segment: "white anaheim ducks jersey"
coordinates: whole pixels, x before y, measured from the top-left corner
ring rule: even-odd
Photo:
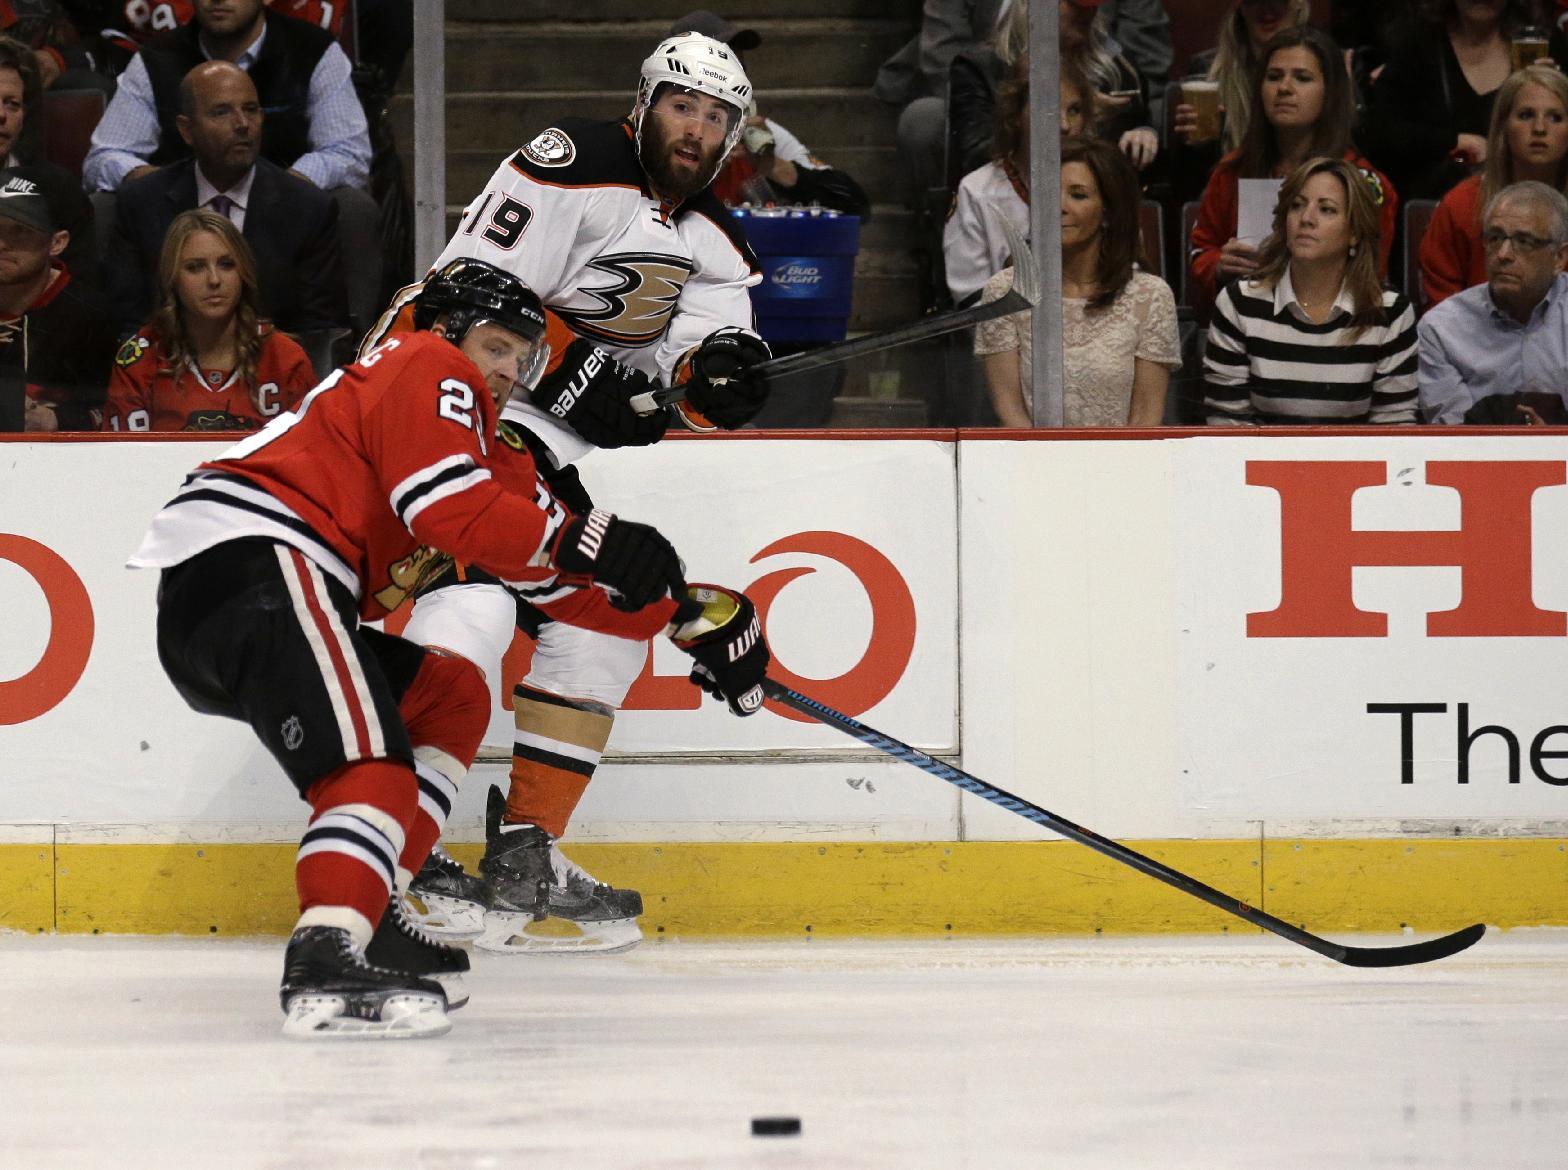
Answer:
[[[433,267],[467,256],[494,264],[520,277],[577,336],[589,338],[624,363],[668,385],[679,360],[715,330],[726,327],[752,328],[754,319],[748,289],[762,279],[758,263],[730,214],[707,189],[673,209],[651,193],[637,157],[630,122],[567,119],[544,131],[504,163],[466,209],[460,227]],[[571,430],[518,395],[502,414],[541,435],[560,464],[571,462],[593,449]]]

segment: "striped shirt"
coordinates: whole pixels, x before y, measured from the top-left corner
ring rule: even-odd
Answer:
[[[1388,324],[1369,326],[1357,335],[1350,323],[1354,303],[1343,287],[1325,324],[1312,323],[1295,297],[1287,268],[1273,289],[1252,281],[1236,281],[1224,288],[1217,299],[1205,351],[1205,408],[1209,424],[1272,423],[1298,425],[1416,422],[1417,418],[1417,333],[1414,312],[1404,295],[1385,289],[1382,302]]]

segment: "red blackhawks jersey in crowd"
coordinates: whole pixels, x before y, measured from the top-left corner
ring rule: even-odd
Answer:
[[[258,357],[254,392],[236,371],[206,370],[189,361],[183,368],[172,368],[156,331],[148,327],[125,341],[115,356],[102,429],[121,432],[257,430],[279,414],[294,408],[317,380],[307,355],[293,339],[276,331],[266,334]]]
[[[642,640],[669,625],[677,604],[669,598],[629,615],[613,608],[603,589],[557,586],[547,552],[570,513],[549,494],[522,442],[498,439],[494,402],[478,370],[457,347],[429,332],[397,336],[321,382],[300,405],[193,471],[175,497],[159,512],[129,565],[140,568],[170,567],[224,541],[260,536],[293,546],[354,593],[364,620],[378,620],[397,607],[453,558],[474,564],[508,584],[526,587],[553,619]]]
[[[709,189],[673,207],[652,193],[637,154],[630,122],[562,119],[504,161],[466,209],[459,228],[432,268],[471,256],[515,274],[575,336],[590,339],[626,365],[668,385],[681,359],[714,331],[726,327],[751,328],[754,320],[748,288],[761,280],[761,268],[734,219]],[[518,395],[503,414],[542,437],[559,464],[571,463],[593,449],[566,425]],[[369,337],[372,343],[408,325],[406,309],[422,286],[404,288]],[[552,345],[558,354],[564,347],[552,330]]]

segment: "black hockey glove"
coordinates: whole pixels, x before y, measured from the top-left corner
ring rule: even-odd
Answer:
[[[552,549],[552,561],[564,583],[574,585],[600,585],[612,591],[611,604],[625,611],[636,611],[668,595],[679,600],[685,596],[684,570],[675,551],[666,538],[651,526],[622,520],[599,508],[584,516],[572,518],[561,530]]]
[[[686,401],[707,419],[726,429],[738,429],[752,419],[766,402],[768,389],[765,378],[752,369],[772,356],[762,339],[738,329],[726,328],[710,334],[695,351],[690,362],[691,377],[685,386]]]
[[[545,376],[531,393],[532,404],[565,422],[584,440],[602,449],[650,445],[663,437],[669,417],[664,410],[640,416],[628,404],[631,397],[655,388],[647,376],[626,366],[586,339],[577,339],[566,348],[556,369]]]
[[[671,635],[677,646],[695,659],[689,679],[708,693],[727,702],[734,714],[748,717],[762,708],[764,697],[761,685],[771,658],[754,606],[743,594],[712,585],[690,585],[685,592],[686,602],[678,616],[679,623]]]

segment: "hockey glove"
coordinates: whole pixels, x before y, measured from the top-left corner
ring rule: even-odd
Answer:
[[[629,405],[629,398],[654,388],[649,377],[618,362],[606,352],[585,339],[577,339],[566,348],[556,369],[545,376],[531,393],[531,401],[538,408],[565,422],[584,440],[602,449],[650,445],[663,437],[669,416],[662,411],[640,416]]]
[[[737,429],[752,419],[766,402],[768,390],[766,379],[753,368],[771,357],[770,350],[760,338],[736,328],[725,328],[710,334],[693,353],[689,363],[690,377],[685,386],[686,401],[705,418],[725,429]]]
[[[622,520],[599,508],[584,516],[574,517],[562,527],[550,555],[563,583],[576,586],[599,585],[611,591],[611,605],[626,611],[636,611],[668,595],[679,600],[685,596],[684,570],[675,551],[666,538],[651,526]]]
[[[727,702],[734,714],[748,717],[762,708],[764,697],[761,685],[771,658],[754,606],[743,594],[711,585],[691,585],[686,588],[679,623],[671,634],[672,640],[695,660],[689,679],[708,693]]]

